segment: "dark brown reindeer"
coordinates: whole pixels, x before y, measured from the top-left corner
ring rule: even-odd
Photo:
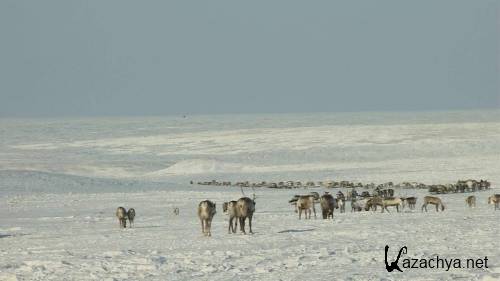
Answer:
[[[130,208],[127,213],[127,217],[129,221],[130,225],[131,229],[132,228],[134,221],[134,220],[136,213],[134,208]]]
[[[408,205],[409,209],[414,210],[415,208],[415,206],[417,201],[417,197],[408,197],[404,200]]]
[[[334,210],[335,208],[339,208],[335,201],[335,199],[331,194],[327,193],[326,193],[320,197],[320,203],[322,211],[322,215],[323,219],[327,219],[331,217],[333,220],[333,216]]]

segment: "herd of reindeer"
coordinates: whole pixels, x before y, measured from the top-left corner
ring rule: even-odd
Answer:
[[[376,186],[372,195],[368,191],[364,191],[359,194],[354,188],[344,194],[341,190],[335,196],[325,191],[322,196],[317,192],[311,192],[308,194],[296,195],[288,201],[293,207],[300,220],[303,212],[305,219],[310,219],[313,212],[316,219],[316,204],[320,205],[323,219],[333,219],[334,210],[339,209],[341,213],[345,212],[346,202],[350,200],[351,212],[368,211],[376,211],[379,206],[382,212],[389,211],[388,207],[395,207],[397,212],[402,211],[407,205],[409,209],[414,210],[417,202],[417,197],[402,197],[394,196],[394,188],[382,188],[395,186],[390,184]],[[253,234],[252,227],[252,220],[256,205],[254,192],[253,199],[245,196],[235,201],[224,202],[222,206],[223,212],[228,214],[229,218],[228,233],[236,233],[239,221],[241,233],[246,234],[245,225],[247,218],[248,222],[249,233]],[[201,224],[202,234],[206,236],[211,236],[211,226],[213,218],[216,213],[216,203],[209,200],[203,200],[198,205],[197,213]],[[128,211],[122,207],[118,207],[116,214],[119,221],[120,228],[126,228],[126,221],[129,220],[131,228],[135,217],[135,211],[132,207]],[[466,186],[471,187],[463,190],[475,191],[489,189],[490,185],[488,181],[482,181],[469,180],[467,181],[459,181],[456,186]],[[435,206],[437,212],[446,210],[443,202],[439,197],[433,196],[425,196],[421,209],[426,211],[429,204]],[[488,197],[488,204],[494,204],[494,210],[500,210],[500,194],[495,194]],[[465,198],[466,205],[472,208],[476,206],[476,196],[471,195]],[[174,215],[179,215],[179,208],[174,209]]]
[[[394,188],[421,189],[427,189],[431,193],[437,194],[446,193],[459,193],[480,191],[489,189],[491,185],[487,180],[479,180],[469,179],[467,180],[459,180],[453,184],[434,184],[430,185],[417,182],[404,182],[396,184],[389,182],[381,184],[370,183],[364,184],[360,182],[342,181],[317,181],[319,182],[309,181],[305,182],[299,181],[259,182],[239,181],[234,183],[230,181],[219,181],[215,180],[203,182],[197,182],[198,185],[221,186],[252,187],[260,188],[261,187],[283,189],[304,188],[313,187],[336,188],[359,188],[381,190],[379,189]],[[194,180],[189,183],[194,184]]]

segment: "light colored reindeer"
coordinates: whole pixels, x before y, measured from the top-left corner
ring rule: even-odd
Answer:
[[[223,202],[223,212],[228,214],[229,216],[229,220],[228,233],[236,233],[238,218],[238,214],[237,201],[231,201],[227,202]]]
[[[120,228],[126,228],[127,213],[126,209],[122,207],[118,207],[116,211],[116,217],[118,218],[119,222]]]
[[[401,198],[397,197],[390,197],[392,198],[383,199],[383,206],[382,211],[383,213],[385,209],[386,210],[389,212],[390,211],[386,208],[390,206],[395,206],[398,213],[399,212],[401,211],[403,206],[403,201]]]
[[[206,236],[211,236],[211,226],[212,220],[214,216],[216,213],[216,204],[210,200],[200,201],[198,208],[198,216],[200,220],[202,228],[202,233]]]
[[[301,219],[302,210],[303,211],[305,211],[305,216],[306,220],[311,218],[311,209],[313,210],[315,219],[316,219],[315,201],[313,196],[311,195],[304,195],[299,197],[296,204],[298,212],[299,212],[299,219]]]
[[[427,205],[430,204],[435,205],[436,207],[436,212],[440,211],[439,210],[439,207],[441,207],[441,211],[445,211],[445,207],[440,198],[432,196],[425,196],[424,199],[424,203],[422,206],[422,212],[425,208],[426,213],[427,211]]]

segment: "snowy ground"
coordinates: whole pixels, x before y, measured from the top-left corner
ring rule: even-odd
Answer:
[[[254,224],[255,235],[227,234],[227,216],[222,213],[221,202],[237,198],[242,194],[237,188],[186,186],[175,190],[119,193],[55,194],[36,194],[3,197],[0,201],[0,280],[27,280],[269,280],[452,280],[500,280],[499,225],[500,211],[494,212],[492,206],[485,203],[490,192],[478,193],[478,208],[466,209],[463,194],[442,195],[448,209],[443,213],[412,211],[386,213],[370,212],[336,214],[333,222],[320,219],[300,221],[287,202],[291,195],[305,190],[279,190],[257,189],[257,207]],[[406,244],[412,257],[441,256],[451,258],[481,258],[488,256],[490,269],[485,270],[431,270],[415,269],[399,273],[387,273],[384,266],[384,248],[387,243],[395,251]],[[218,211],[213,223],[213,237],[202,237],[195,211],[197,203],[205,198],[218,202]],[[114,215],[115,207],[120,206],[135,207],[138,214],[135,228],[120,230]],[[174,206],[181,208],[177,218],[172,212]],[[405,191],[419,196],[419,202],[426,193]],[[391,259],[397,254],[391,251]]]
[[[500,110],[426,113],[356,113],[334,114],[202,116],[183,118],[144,118],[0,120],[0,280],[329,280],[500,280],[500,212],[486,204],[486,198],[493,193],[500,193]],[[478,193],[478,206],[474,209],[465,208],[465,194],[441,195],[448,209],[442,213],[414,211],[383,213],[371,212],[336,214],[333,221],[316,220],[300,221],[287,202],[292,195],[312,190],[256,189],[257,201],[253,235],[227,235],[227,218],[221,211],[222,202],[239,198],[242,194],[238,188],[189,185],[189,181],[230,180],[268,181],[291,180],[309,181],[344,180],[381,183],[386,182],[418,181],[428,184],[446,184],[470,178],[492,181],[492,190]],[[488,255],[488,269],[476,270],[411,269],[401,273],[388,273],[384,268],[384,245],[390,245],[390,259],[395,258],[397,249],[406,245],[410,257],[483,258]],[[203,237],[195,211],[198,203],[206,198],[215,201],[218,207],[211,238]],[[133,207],[137,210],[136,228],[121,230],[114,215],[117,206]],[[396,190],[398,196],[419,196],[418,210],[427,191]],[[173,207],[180,207],[180,216],[173,216]]]

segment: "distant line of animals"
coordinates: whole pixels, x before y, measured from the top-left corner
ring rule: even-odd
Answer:
[[[295,206],[295,210],[301,219],[303,211],[306,219],[311,219],[311,211],[316,219],[315,203],[320,203],[322,214],[323,219],[333,219],[333,214],[335,209],[340,209],[341,212],[345,212],[345,204],[346,200],[342,192],[339,192],[336,199],[329,192],[325,192],[321,197],[316,191],[309,194],[303,195],[296,195],[288,202]],[[228,233],[236,233],[238,222],[240,223],[240,231],[246,235],[245,222],[248,218],[249,233],[253,234],[252,225],[252,220],[256,204],[254,195],[252,199],[248,197],[243,197],[237,200],[226,202],[223,203],[223,212],[228,214],[229,218]],[[351,212],[362,211],[376,210],[380,205],[382,212],[389,211],[388,207],[396,207],[397,212],[400,212],[407,204],[410,209],[414,210],[417,201],[417,197],[389,197],[385,198],[377,196],[359,199],[355,196],[351,198]],[[202,234],[206,236],[211,236],[211,227],[213,218],[216,213],[216,203],[209,200],[205,200],[198,203],[197,213],[201,223]],[[119,220],[120,228],[126,228],[126,221],[128,218],[131,228],[135,217],[135,211],[132,207],[128,211],[122,207],[118,207],[116,211],[116,216]],[[445,210],[445,206],[440,198],[433,196],[425,196],[421,210],[427,212],[427,206],[430,204],[435,206],[437,212]],[[494,204],[494,210],[500,210],[500,194],[495,194],[488,197],[488,204]],[[465,199],[466,205],[470,207],[476,207],[476,197],[472,195]],[[175,215],[179,215],[179,210],[177,207],[173,209]]]
[[[299,181],[291,181],[269,182],[264,181],[255,183],[247,181],[233,183],[230,181],[217,181],[215,180],[203,182],[197,182],[198,185],[225,186],[250,187],[261,187],[285,189],[314,187],[337,188],[354,188],[377,189],[397,188],[420,189],[428,189],[430,193],[443,193],[472,192],[490,189],[491,183],[486,180],[479,180],[469,179],[467,180],[459,180],[454,184],[435,184],[431,185],[415,182],[404,182],[396,184],[389,182],[378,185],[374,183],[364,184],[360,182],[357,183],[349,181],[320,181],[316,182],[312,181],[305,182]],[[194,180],[189,182],[194,185]]]
[[[317,192],[311,192],[305,195],[296,195],[288,202],[294,206],[295,212],[299,213],[300,220],[303,210],[306,218],[311,218],[311,209],[316,219],[315,203],[319,203],[321,207],[323,219],[333,218],[334,209],[340,209],[341,213],[345,212],[345,205],[346,199],[343,193],[339,191],[335,199],[329,192],[325,192],[321,197]],[[397,212],[400,212],[407,204],[410,209],[414,210],[417,201],[417,197],[383,197],[377,196],[366,198],[360,197],[359,200],[355,194],[351,199],[351,212],[361,211],[363,210],[367,211],[371,210],[376,211],[380,205],[382,212],[390,210],[386,207],[396,207]],[[437,211],[445,211],[445,206],[440,198],[433,196],[425,196],[423,205],[421,209],[427,211],[427,205],[431,204],[435,206]],[[496,210],[500,209],[500,194],[494,194],[488,198],[488,204],[494,204]],[[465,199],[466,204],[470,207],[476,207],[476,196],[472,195]]]

